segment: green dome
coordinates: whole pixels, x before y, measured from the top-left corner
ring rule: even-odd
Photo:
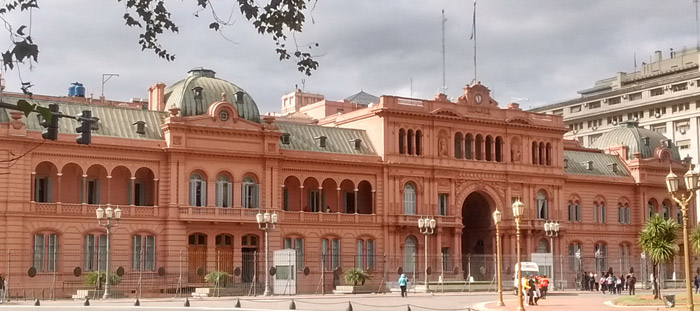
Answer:
[[[233,104],[237,110],[239,116],[247,120],[260,123],[260,117],[258,108],[252,97],[245,91],[236,85],[228,81],[222,79],[216,78],[213,70],[202,68],[196,68],[189,71],[188,77],[173,84],[165,89],[165,110],[174,107],[180,108],[180,114],[183,116],[201,115],[206,113],[210,105],[222,100],[222,93],[225,93],[227,101]]]
[[[653,153],[656,148],[663,145],[670,140],[663,135],[654,131],[638,127],[638,122],[629,121],[610,131],[605,133],[594,142],[590,147],[598,149],[605,149],[613,146],[624,145],[628,146],[628,158],[632,159],[635,153],[640,153],[642,158],[649,158],[654,156]],[[668,148],[674,160],[680,160],[678,148],[671,142]]]

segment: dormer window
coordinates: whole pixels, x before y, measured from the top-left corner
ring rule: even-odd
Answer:
[[[362,140],[360,139],[356,139],[349,141],[354,144],[354,149],[356,150],[360,150],[362,145]]]
[[[240,91],[239,91],[235,93],[235,99],[236,103],[242,103],[244,98],[244,92]]]
[[[650,137],[641,137],[642,143],[643,141],[644,146],[649,146],[650,144]]]
[[[136,133],[139,134],[144,135],[145,133],[145,128],[146,122],[144,121],[138,121],[134,123],[131,125],[136,125]]]
[[[564,167],[565,169],[568,168],[568,164],[569,160],[568,159],[564,159]]]
[[[201,100],[203,97],[203,88],[198,86],[199,87],[195,87],[192,89],[193,93],[195,99]]]
[[[290,144],[290,133],[283,133],[281,137],[280,138],[281,142],[286,145]]]
[[[324,148],[326,148],[326,144],[327,138],[326,136],[319,136],[314,138],[319,140],[319,147]]]
[[[610,163],[609,165],[611,166],[612,172],[617,173],[619,171],[618,166],[618,164],[616,163]]]
[[[582,162],[582,163],[586,168],[588,170],[593,170],[593,161],[585,161],[587,162]]]

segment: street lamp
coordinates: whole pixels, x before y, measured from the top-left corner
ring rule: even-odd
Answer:
[[[518,282],[518,301],[519,299],[518,311],[523,311],[525,310],[524,306],[522,288],[522,276],[521,261],[520,238],[520,224],[521,218],[523,214],[524,205],[518,198],[512,205],[512,210],[516,225],[516,244],[517,264],[518,268],[517,272]]]
[[[424,234],[425,239],[424,240],[424,261],[425,265],[424,270],[424,279],[426,288],[426,292],[429,292],[428,273],[428,236],[433,234],[436,226],[436,221],[434,218],[430,218],[426,217],[426,218],[421,217],[418,221],[418,225],[420,233]]]
[[[501,211],[495,210],[493,214],[493,218],[496,229],[496,233],[497,265],[498,299],[498,306],[505,306],[503,301],[502,290],[501,261],[501,256],[500,235],[499,226],[502,220],[502,216]]]
[[[577,272],[576,281],[579,282],[577,277],[581,277],[581,281],[585,280],[585,273],[584,271],[584,275],[581,275],[582,266],[581,259],[581,254],[580,245],[575,254],[577,268]],[[581,287],[581,291],[583,291],[586,285],[582,284]],[[590,274],[591,278],[593,277],[593,274]]]
[[[558,236],[559,232],[559,226],[558,222],[549,221],[545,221],[544,226],[544,230],[546,234],[550,239],[550,248],[552,260],[552,272],[551,277],[553,285],[554,283],[554,288],[556,288],[555,276],[554,267],[555,266],[554,261],[554,249],[553,238]]]
[[[260,229],[264,231],[265,243],[265,289],[263,295],[266,296],[270,296],[271,294],[270,285],[269,280],[270,282],[269,255],[269,246],[268,231],[274,229],[275,229],[277,221],[277,214],[275,213],[271,214],[267,211],[263,214],[259,212],[256,216],[256,220]]]
[[[118,226],[122,211],[118,207],[114,210],[108,206],[105,210],[100,207],[96,208],[96,217],[98,221],[98,225],[106,228],[106,254],[105,273],[106,277],[104,290],[103,299],[107,299],[110,298],[110,278],[109,274],[110,266],[110,240],[111,228]],[[100,222],[104,219],[106,219],[106,223],[104,224]],[[116,219],[116,223],[112,224],[111,220]],[[98,274],[98,283],[99,281],[99,272]]]
[[[683,178],[685,182],[685,190],[679,190],[679,180],[678,176],[674,174],[670,167],[670,173],[666,177],[666,182],[667,188],[673,199],[675,201],[680,205],[683,218],[683,236],[684,244],[683,248],[684,254],[685,278],[687,297],[687,309],[693,311],[694,307],[692,291],[689,254],[688,221],[688,205],[693,197],[695,192],[698,188],[698,173],[692,170],[692,167],[689,167],[688,171],[684,174]]]
[[[642,274],[643,288],[645,289],[647,288],[646,281],[646,275],[647,271],[646,266],[646,256],[645,252],[641,252],[640,256],[642,261],[643,266],[642,267]]]

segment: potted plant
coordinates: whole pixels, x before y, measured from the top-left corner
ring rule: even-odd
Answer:
[[[334,293],[339,293],[346,294],[350,293],[354,294],[362,291],[359,287],[365,284],[366,281],[370,279],[370,275],[366,272],[361,269],[357,268],[353,268],[348,270],[344,273],[344,280],[347,285],[345,286],[337,286]]]
[[[230,274],[224,271],[213,271],[205,275],[205,282],[206,282],[216,287],[225,287],[227,282],[227,281],[231,276]]]

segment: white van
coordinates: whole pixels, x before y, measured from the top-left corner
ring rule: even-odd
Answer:
[[[521,262],[521,273],[522,273],[521,277],[525,278],[530,275],[537,275],[540,273],[539,268],[537,263],[533,262]],[[518,293],[518,282],[517,278],[518,272],[518,264],[515,264],[513,272],[514,274],[513,284],[514,286],[514,292],[516,296]]]

